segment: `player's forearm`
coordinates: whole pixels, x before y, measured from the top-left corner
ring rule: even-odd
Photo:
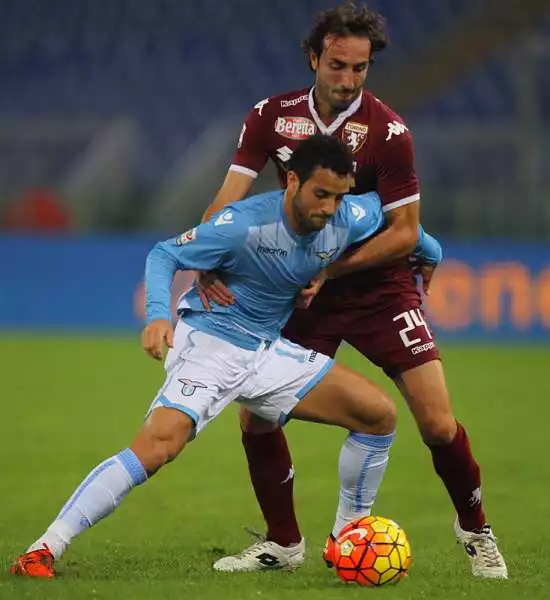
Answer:
[[[330,278],[340,277],[356,271],[368,269],[411,254],[414,250],[418,234],[416,229],[405,228],[395,229],[390,227],[367,242],[352,254],[341,257],[329,266],[327,270]]]
[[[235,186],[231,185],[229,186],[224,183],[218,192],[212,203],[207,208],[201,220],[201,224],[209,221],[212,216],[223,209],[228,204],[234,201],[237,201],[243,199],[239,195],[239,190],[234,188]]]
[[[232,202],[236,202],[242,200],[250,190],[254,179],[251,176],[230,170],[227,175],[225,180],[222,186],[218,192],[213,202],[209,205],[204,214],[201,221],[203,223],[207,222],[212,216],[223,209],[227,205]]]
[[[171,320],[171,290],[174,273],[179,269],[178,260],[164,249],[162,243],[157,243],[147,257],[146,263],[145,276],[146,304],[145,305],[147,323],[157,320]]]
[[[235,201],[242,200],[242,198],[238,197],[223,190],[223,187],[215,198],[213,202],[208,206],[201,220],[201,224],[209,221],[212,216],[223,209],[228,204]]]
[[[224,208],[230,201],[229,199],[219,194],[218,194],[214,200],[207,208],[202,217],[201,222],[202,223],[209,221],[212,216]]]

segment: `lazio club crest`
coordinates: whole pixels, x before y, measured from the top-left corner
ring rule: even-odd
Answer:
[[[321,260],[325,262],[329,262],[335,254],[339,248],[337,247],[330,250],[326,250],[322,251],[316,253],[316,256],[320,258]]]

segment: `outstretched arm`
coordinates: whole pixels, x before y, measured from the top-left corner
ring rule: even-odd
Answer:
[[[401,120],[389,122],[384,118],[373,125],[373,159],[375,160],[376,186],[385,219],[385,228],[353,254],[342,257],[331,267],[331,276],[338,276],[386,263],[411,254],[414,250],[418,235],[420,194],[418,180],[414,164],[414,151],[411,133]]]
[[[231,233],[226,229],[216,228],[211,222],[194,228],[179,236],[156,244],[149,254],[146,261],[145,278],[146,300],[145,304],[147,325],[142,335],[142,344],[146,352],[154,358],[159,360],[163,357],[164,343],[171,348],[172,340],[171,311],[171,290],[174,273],[178,270],[214,269],[230,265],[239,231],[230,227]]]
[[[147,321],[170,318],[171,285],[174,273],[178,270],[210,270],[230,267],[243,234],[246,230],[246,226],[237,211],[233,209],[234,220],[229,224],[223,227],[218,227],[212,222],[202,224],[174,238],[156,244],[147,257],[145,277],[146,291],[146,313]]]
[[[413,252],[408,252],[421,264],[428,265],[434,268],[442,261],[442,248],[438,240],[429,234],[423,229],[422,225],[418,225],[416,232],[415,246]],[[363,251],[373,243],[377,238],[382,236],[384,231],[367,242],[352,255],[339,258],[327,268],[327,277],[334,278],[353,272],[370,268],[372,265],[368,257],[365,260]]]
[[[175,273],[181,266],[175,257],[164,251],[161,244],[157,244],[149,254],[146,261],[145,279],[146,299],[146,325],[141,336],[142,347],[148,355],[157,360],[162,360],[165,345],[169,348],[173,348],[173,328],[171,322],[170,305],[172,281]]]
[[[214,200],[207,208],[202,218],[202,223],[209,221],[213,215],[220,211],[231,202],[235,202],[243,200],[250,190],[254,180],[254,176],[248,173],[244,173],[230,168],[223,183]],[[214,302],[222,306],[227,306],[233,303],[234,299],[233,295],[226,287],[215,272],[202,271],[198,271],[196,280],[202,304],[207,311],[211,310],[210,302]]]
[[[247,116],[243,125],[234,157],[225,179],[213,202],[207,209],[202,219],[203,223],[207,221],[217,212],[223,209],[228,203],[242,200],[249,192],[255,179],[263,168],[268,158],[268,152],[264,142],[269,131],[272,120],[266,115],[268,100],[264,100],[255,105]]]
[[[221,210],[229,203],[239,201],[245,198],[252,186],[254,179],[251,175],[233,170],[229,170],[224,181],[213,202],[207,208],[202,218],[202,223],[207,222],[213,215]]]
[[[147,256],[145,274],[146,304],[145,302],[146,316],[146,322],[150,323],[157,320],[171,321],[171,312],[170,308],[171,300],[171,291],[174,274],[179,270],[186,270],[185,265],[178,259],[176,254],[169,251],[167,247],[170,242],[161,242],[156,244]]]
[[[387,224],[386,228],[367,242],[355,252],[341,257],[331,264],[328,270],[330,277],[339,277],[356,271],[370,268],[411,254],[415,247],[418,236],[419,202],[414,202],[384,213]]]
[[[228,203],[242,201],[249,193],[255,179],[263,168],[268,158],[268,151],[265,141],[271,129],[273,121],[271,114],[267,107],[270,99],[264,99],[256,104],[243,123],[236,151],[234,157],[223,184],[212,203],[203,214],[202,223],[206,222],[217,212],[221,211]],[[197,285],[204,308],[210,311],[210,302],[214,302],[222,306],[227,306],[235,301],[230,291],[226,288],[216,274],[199,271],[197,278]]]

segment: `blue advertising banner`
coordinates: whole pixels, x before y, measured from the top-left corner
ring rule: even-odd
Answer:
[[[486,243],[444,243],[444,262],[434,276],[433,288],[426,303],[431,325],[441,339],[473,339],[487,341],[503,340],[518,341],[550,341],[550,245],[536,244]]]
[[[0,327],[58,329],[121,329],[134,328],[140,324],[133,308],[134,293],[143,275],[145,259],[155,240],[148,238],[77,237],[13,236],[0,236]]]
[[[143,309],[142,277],[146,255],[156,240],[149,237],[59,237],[0,235],[0,327],[6,329],[116,331],[134,329],[140,326]],[[444,243],[445,262],[436,273],[427,306],[430,322],[439,339],[490,341],[500,340],[535,341],[550,341],[550,245],[487,243]],[[173,289],[175,296],[190,283],[190,274],[180,274]]]

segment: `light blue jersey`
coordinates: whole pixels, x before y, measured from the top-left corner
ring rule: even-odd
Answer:
[[[146,313],[148,322],[159,319],[170,320],[170,289],[175,270],[221,270],[224,274],[224,282],[234,295],[235,303],[227,307],[213,304],[211,313],[204,310],[195,285],[178,300],[178,313],[193,327],[231,342],[244,349],[255,349],[262,340],[271,341],[277,339],[293,310],[297,294],[325,267],[341,255],[349,245],[367,239],[382,229],[384,222],[379,196],[374,191],[359,196],[345,195],[335,215],[322,230],[305,236],[299,235],[290,227],[283,209],[284,191],[275,191],[254,196],[244,201],[231,204],[207,222],[177,237],[157,244],[149,254],[146,266]],[[441,248],[438,242],[420,228],[416,254],[422,262],[440,263]]]

